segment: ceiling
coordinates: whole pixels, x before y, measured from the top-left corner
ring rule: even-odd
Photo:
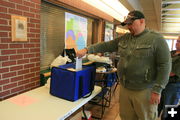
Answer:
[[[146,19],[146,23],[148,28],[158,31],[164,34],[165,35],[172,36],[176,36],[180,35],[180,0],[135,0],[139,2],[138,5],[139,3],[141,7],[140,11],[141,9],[145,15]],[[132,2],[132,0],[125,0],[128,1],[130,5]],[[132,7],[136,9],[138,8]],[[123,0],[118,0],[121,1]]]

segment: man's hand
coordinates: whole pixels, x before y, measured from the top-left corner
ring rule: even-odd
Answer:
[[[176,75],[172,72],[170,74],[171,77]]]
[[[85,49],[82,49],[76,52],[76,56],[79,58],[83,57],[88,51],[87,48],[83,48]]]
[[[151,93],[150,104],[159,104],[160,102],[161,95],[154,92]]]

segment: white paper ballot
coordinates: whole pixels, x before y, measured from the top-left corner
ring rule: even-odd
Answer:
[[[80,58],[76,57],[76,68],[74,69],[78,70],[82,70],[82,58]]]

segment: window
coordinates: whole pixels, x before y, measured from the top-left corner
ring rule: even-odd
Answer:
[[[175,50],[176,50],[176,44],[177,40],[167,39],[166,40],[166,41],[169,47],[170,51]]]

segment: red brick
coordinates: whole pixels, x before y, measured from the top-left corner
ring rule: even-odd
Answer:
[[[38,87],[40,86],[40,81],[36,81],[35,83],[37,88]]]
[[[35,7],[35,3],[30,2],[26,1],[24,1],[24,5],[27,6],[35,8],[33,7]]]
[[[8,37],[8,33],[6,32],[0,32],[0,36],[3,37]]]
[[[9,56],[0,56],[0,61],[5,61],[9,60]]]
[[[2,62],[2,65],[3,67],[6,66],[16,65],[16,61],[8,61],[6,62]]]
[[[34,13],[24,12],[23,11],[23,15],[29,17],[35,17],[35,14]]]
[[[10,48],[22,48],[24,46],[21,44],[10,44]]]
[[[19,49],[18,51],[17,49],[17,53],[29,53],[29,49]]]
[[[0,92],[0,96],[3,96],[1,97],[6,96],[10,94],[10,90],[8,90],[6,91]]]
[[[36,57],[40,57],[40,53],[36,53]]]
[[[35,37],[35,34],[33,33],[28,33],[27,36],[29,37],[33,37],[31,38]]]
[[[7,7],[14,8],[15,8],[15,4],[13,3],[7,2],[3,0],[0,0],[0,5]]]
[[[35,24],[33,23],[28,23],[28,27],[30,27],[34,28],[35,26]]]
[[[3,74],[2,73],[2,78],[7,78],[16,76],[16,72],[11,72]]]
[[[29,63],[29,59],[24,59],[23,60],[19,60],[18,59],[17,64],[22,64]]]
[[[18,82],[18,86],[23,85],[29,83],[29,82],[28,78],[27,80],[23,80]]]
[[[33,23],[40,23],[40,20],[38,19],[32,19],[31,17],[30,22]]]
[[[40,38],[40,34],[36,34],[36,38]]]
[[[0,85],[8,84],[10,82],[9,79],[3,79],[5,80],[0,80]]]
[[[1,38],[1,42],[4,43],[8,43],[12,42],[11,39],[12,38]],[[1,37],[3,37],[2,35]],[[8,34],[7,33],[7,35],[8,35]],[[6,37],[7,37],[7,36],[6,35]]]
[[[28,64],[24,65],[24,69],[29,68],[35,67],[35,64],[33,63]]]
[[[40,68],[38,67],[34,67],[36,68],[32,68],[31,67],[30,72],[35,72],[40,70]]]
[[[37,73],[36,71],[36,76],[39,76],[40,75],[40,71],[38,71]]]
[[[9,68],[0,68],[0,73],[2,73],[9,72]]]
[[[37,62],[41,60],[38,58],[33,58],[29,60],[31,61],[29,62]]]
[[[3,50],[1,51],[2,55],[15,54],[16,52],[16,50]]]
[[[36,3],[40,4],[41,2],[41,0],[32,0],[30,1]]]
[[[31,88],[35,87],[35,83],[34,82],[32,83],[28,83],[26,86],[25,84],[25,88]]]
[[[11,38],[12,35],[11,30],[8,34],[10,38]],[[11,40],[12,40],[13,39],[11,39]],[[15,42],[15,41],[14,40],[14,42]]]
[[[21,75],[29,73],[29,69],[25,69],[18,71],[18,75]]]
[[[11,17],[11,15],[10,14],[0,13],[1,18],[3,18],[10,19]]]
[[[0,6],[0,12],[7,13],[7,8],[5,7]]]
[[[11,55],[10,58],[10,60],[15,60],[24,58],[23,57],[23,55]]]
[[[36,62],[36,66],[40,66],[40,61],[38,62]]]
[[[31,54],[33,52],[40,52],[40,48],[34,48],[30,49]]]
[[[31,79],[30,81],[32,82],[35,81],[39,81],[40,80],[40,76],[32,78]]]
[[[40,29],[40,24],[36,24],[36,28],[39,29]]]
[[[22,86],[18,87],[17,87],[11,90],[12,93],[19,92],[19,91],[23,91],[24,89],[24,87]]]
[[[40,40],[41,39],[31,39],[30,42],[38,42],[39,44]]]
[[[12,88],[17,86],[17,83],[10,83],[12,84],[5,85],[3,86],[3,90],[11,89]]]
[[[0,48],[1,50],[4,49],[8,49],[8,44],[0,44]]]
[[[23,80],[23,76],[19,76],[11,78],[11,82],[19,81]]]
[[[13,97],[19,94],[17,93],[11,93],[10,95],[6,96],[3,97],[3,100]]]
[[[38,43],[36,43],[35,46],[36,47],[40,49],[40,44]]]
[[[35,54],[24,54],[24,58],[30,58],[35,57]]]
[[[2,92],[2,87],[0,85],[0,92]]]
[[[29,7],[21,5],[17,5],[17,9],[24,11],[29,11]]]
[[[0,30],[5,31],[10,31],[11,29],[11,27],[7,26],[0,26]]]
[[[40,19],[40,15],[38,14],[36,14],[35,18],[38,19]]]
[[[17,65],[19,66],[14,66],[10,67],[10,71],[17,71],[23,69],[23,65]]]
[[[12,14],[22,15],[22,11],[13,9],[9,9],[9,13]]]
[[[30,8],[30,12],[35,13],[40,13],[40,10],[38,9]]]
[[[0,19],[0,24],[7,25],[8,24],[7,20],[4,19]]]
[[[3,91],[4,92],[2,97],[3,99],[20,93],[20,92],[29,90],[38,86],[39,86],[40,56],[39,58],[40,52],[39,48],[40,50],[40,14],[41,0],[9,0],[0,0],[0,31],[0,43],[4,44],[5,45],[0,45],[0,58],[1,62],[0,67],[1,72],[6,70],[9,69],[9,72],[13,72],[10,74],[12,75],[4,73],[0,74],[0,79],[5,81],[5,77],[8,77],[9,83],[3,84],[4,86],[1,86],[0,90],[3,90],[3,88],[10,90],[9,93]],[[12,41],[11,34],[11,14],[20,15],[26,14],[28,21],[28,41],[26,42],[20,42]],[[16,82],[20,82],[20,80],[24,82],[23,86],[17,86],[15,87],[10,85],[11,84]],[[26,61],[30,62],[30,60],[38,62],[28,63]],[[26,70],[27,68],[28,72],[23,73],[22,70]],[[24,74],[20,75],[15,75],[15,73],[18,74],[18,72]],[[31,30],[35,32],[33,34]],[[33,50],[36,53],[32,53]],[[5,85],[9,84],[9,86],[5,86]],[[26,64],[21,64],[21,63],[25,63]],[[1,68],[5,68],[5,70],[3,69]],[[2,96],[2,91],[1,93]]]
[[[41,6],[38,4],[36,4],[36,8],[39,9],[40,9]]]
[[[35,46],[35,44],[24,44],[24,48],[34,48]]]
[[[22,4],[22,0],[8,0],[11,2]]]
[[[30,32],[35,33],[40,33],[40,29],[35,29],[31,28],[30,31]]]
[[[35,73],[30,73],[25,75],[24,74],[24,79],[33,78],[31,77],[35,76]]]

